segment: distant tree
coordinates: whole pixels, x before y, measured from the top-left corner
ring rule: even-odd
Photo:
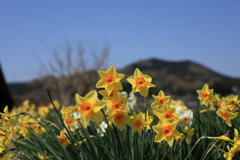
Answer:
[[[75,92],[81,95],[85,95],[89,91],[95,88],[95,84],[99,78],[98,73],[97,75],[97,70],[101,69],[105,69],[108,61],[109,53],[109,48],[104,46],[99,53],[93,50],[86,52],[86,46],[80,43],[76,45],[66,43],[62,49],[58,48],[52,48],[51,53],[54,57],[48,62],[41,62],[41,66],[39,72],[41,76],[41,80],[45,88],[49,89],[50,92],[53,98],[59,100],[62,104],[67,105],[73,104],[75,102],[74,100]]]
[[[4,75],[1,68],[1,64],[0,66],[0,104],[1,112],[3,112],[3,108],[4,110],[5,106],[8,106],[9,108],[9,110],[11,110],[12,106],[13,108],[14,102],[8,88],[8,86],[5,80]]]

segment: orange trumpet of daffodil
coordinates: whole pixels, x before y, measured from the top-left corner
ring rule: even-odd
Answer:
[[[67,146],[70,142],[66,135],[65,136],[64,130],[61,130],[60,133],[59,137],[58,135],[57,137],[62,144],[65,149]]]
[[[144,128],[144,119],[145,117],[141,111],[138,115],[134,112],[133,113],[133,120],[131,124],[130,125],[132,128],[132,134],[134,134],[137,130],[137,132],[142,133],[142,132]]]
[[[177,139],[181,138],[181,135],[176,128],[176,126],[178,122],[171,123],[167,120],[166,119],[162,119],[162,122],[157,125],[152,127],[155,132],[156,132],[155,141],[156,142],[160,142],[164,140],[167,141],[168,145],[171,147],[172,147],[174,140]]]
[[[170,98],[170,96],[165,96],[164,92],[162,90],[160,91],[159,92],[157,96],[153,95],[152,95],[155,101],[151,104],[151,108],[156,108],[154,109],[159,108],[160,108],[170,101],[171,96]]]
[[[119,92],[121,94],[119,94],[106,102],[107,106],[107,109],[105,113],[106,115],[110,115],[117,111],[126,111],[127,113],[129,112],[129,108],[127,106],[128,100],[129,99],[125,97]]]
[[[127,78],[127,81],[132,85],[132,89],[131,93],[139,92],[143,97],[147,97],[148,96],[149,88],[152,87],[157,87],[153,84],[151,84],[152,78],[150,76],[143,74],[137,67],[134,72],[134,75]]]
[[[197,90],[198,96],[199,94],[198,98],[200,101],[201,105],[205,105],[207,106],[209,105],[207,104],[213,100],[215,100],[215,97],[213,93],[213,89],[209,89],[209,88],[208,84],[204,84],[204,85],[202,89],[203,90]]]
[[[82,97],[76,93],[75,97],[76,103],[76,105],[80,107],[80,109],[79,111],[81,115],[81,122],[83,126],[84,127],[86,128],[88,123],[90,120],[94,121],[99,122],[103,121],[103,115],[101,111],[100,111],[105,105],[105,103],[104,102],[99,100],[97,95],[97,91],[96,90],[92,90],[94,91],[90,91],[85,97]]]
[[[225,123],[231,127],[232,126],[230,120],[235,118],[239,115],[238,114],[237,112],[234,113],[229,111],[229,110],[226,106],[222,105],[220,109],[219,108],[217,112],[216,110],[216,114],[222,118],[225,122]]]
[[[165,104],[161,109],[157,109],[152,111],[154,115],[155,114],[158,118],[162,119],[166,119],[170,122],[179,121],[179,118],[177,114],[176,113],[176,109],[174,107],[170,107],[169,104]]]
[[[125,124],[130,124],[131,122],[130,117],[129,117],[127,112],[125,111],[117,111],[108,117],[107,118],[109,122],[109,125],[115,124],[113,125],[116,126],[121,132],[124,128]]]
[[[112,90],[121,90],[123,89],[122,85],[120,81],[120,80],[126,75],[122,74],[116,72],[116,68],[113,66],[110,67],[110,68],[105,71],[99,70],[98,73],[100,77],[100,80],[97,82],[96,87],[97,88],[105,88],[105,91],[106,89],[108,95],[110,94]]]

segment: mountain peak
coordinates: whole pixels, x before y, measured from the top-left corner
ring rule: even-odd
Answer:
[[[232,86],[238,86],[240,89],[240,79],[235,79],[227,77],[215,72],[208,68],[195,62],[189,60],[179,61],[167,61],[155,58],[144,60],[133,63],[127,66],[118,72],[126,73],[126,77],[133,75],[135,69],[138,68],[144,73],[152,77],[153,83],[159,87],[155,90],[163,90],[168,91],[172,94],[196,94],[196,89],[201,89],[204,84],[207,83],[209,84],[211,88],[215,88],[216,93],[230,94]]]
[[[194,75],[198,76],[202,75],[208,75],[208,76],[212,75],[216,76],[219,75],[219,74],[197,63],[193,62],[189,60],[179,61],[178,62],[161,60],[156,58],[150,58],[152,59],[144,60],[140,61],[127,66],[122,70],[128,73],[125,74],[127,74],[131,71],[136,68],[138,68],[142,71],[150,72],[155,71],[163,71],[169,74],[174,74],[179,76]]]

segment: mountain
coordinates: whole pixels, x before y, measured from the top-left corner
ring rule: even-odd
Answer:
[[[213,88],[215,92],[224,95],[231,94],[234,87],[235,95],[240,87],[240,79],[228,77],[215,72],[210,69],[199,64],[191,61],[187,61],[173,62],[161,60],[154,58],[133,63],[121,69],[116,70],[119,73],[123,73],[126,75],[122,82],[125,90],[129,92],[131,91],[131,86],[126,80],[127,77],[133,75],[135,69],[138,68],[144,73],[152,77],[152,83],[158,87],[150,89],[150,94],[157,94],[161,89],[166,93],[164,94],[179,96],[190,96],[197,97],[196,91],[202,88],[205,83],[209,84],[210,88]],[[8,84],[10,91],[14,97],[15,101],[22,101],[26,99],[34,99],[31,101],[40,101],[47,98],[47,92],[43,88],[44,79],[23,83],[16,83]],[[96,76],[97,78],[97,71],[95,71]],[[98,80],[96,78],[96,83]]]
[[[220,93],[225,95],[231,93],[233,87],[240,88],[240,79],[228,77],[215,72],[210,69],[199,64],[191,61],[185,61],[175,62],[165,61],[153,58],[154,59],[145,60],[133,63],[118,71],[126,74],[126,77],[133,75],[135,68],[139,68],[143,73],[148,75],[152,77],[153,80],[152,83],[158,86],[154,91],[154,95],[160,89],[171,94],[182,95],[191,94],[195,94],[197,89],[201,89],[206,82],[212,88],[213,88],[216,93]]]

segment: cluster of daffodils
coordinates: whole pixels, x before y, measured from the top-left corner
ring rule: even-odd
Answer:
[[[122,131],[126,125],[130,126],[132,129],[132,135],[136,132],[142,133],[143,129],[153,129],[156,133],[155,142],[160,142],[164,140],[168,142],[169,146],[172,146],[174,141],[179,139],[184,140],[186,137],[187,143],[190,143],[192,135],[193,135],[194,129],[190,129],[193,117],[193,112],[185,106],[183,105],[181,101],[177,101],[171,100],[171,96],[165,96],[164,92],[160,91],[158,95],[153,95],[154,101],[151,105],[151,110],[154,115],[149,115],[147,108],[145,113],[139,112],[141,113],[131,112],[132,103],[129,103],[129,99],[124,96],[126,93],[121,92],[123,89],[122,85],[120,81],[126,75],[119,73],[117,73],[115,68],[116,67],[112,66],[105,71],[98,71],[100,79],[96,84],[96,88],[104,88],[98,92],[103,96],[102,100],[98,100],[98,95],[96,90],[93,90],[83,97],[77,94],[75,95],[77,109],[81,116],[80,122],[83,127],[87,127],[89,121],[100,122],[106,121],[106,125],[99,128],[105,128],[108,126],[114,126],[118,128]],[[138,68],[134,70],[134,75],[127,78],[127,81],[132,85],[132,89],[131,94],[137,92],[144,97],[148,97],[149,92],[149,88],[157,86],[151,83],[152,79],[150,76],[143,74]],[[153,118],[154,116],[158,117],[159,122],[156,126],[152,126]],[[177,125],[181,126],[182,132],[178,131],[176,127]],[[129,98],[134,102],[133,98]]]
[[[196,90],[199,95],[198,97],[201,103],[201,105],[204,105],[209,108],[200,110],[202,111],[199,112],[202,113],[209,111],[216,111],[216,113],[228,126],[232,127],[231,120],[237,118],[240,107],[240,100],[238,99],[238,95],[229,95],[225,97],[220,97],[220,95],[214,93],[213,89],[209,89],[209,87],[206,83],[201,90]],[[234,130],[234,134],[235,136],[233,140],[232,140],[228,137],[224,135],[219,137],[207,137],[210,139],[214,139],[218,140],[220,139],[224,141],[228,144],[227,147],[228,151],[225,151],[219,148],[216,148],[224,153],[224,157],[228,159],[229,160],[233,158],[235,153],[237,153],[240,149],[240,138],[238,135],[238,131],[235,127]]]
[[[10,112],[7,105],[4,109],[3,112],[4,113],[0,113],[1,117],[0,122],[0,153],[1,153],[9,148],[14,148],[14,146],[12,142],[16,142],[18,139],[23,137],[27,140],[34,131],[34,135],[39,135],[47,132],[43,126],[42,121],[50,111],[54,109],[52,104],[45,104],[47,105],[42,104],[38,107],[35,106],[35,104],[30,104],[29,100],[25,100],[22,104],[22,105],[18,107],[14,107]],[[2,158],[5,160],[12,159],[10,158],[14,155],[9,154],[5,154]],[[57,109],[60,109],[60,104],[59,102],[55,100],[54,104]]]
[[[0,130],[0,153],[10,145],[10,141],[16,139],[16,137],[22,136],[28,138],[31,133],[40,134],[46,133],[45,128],[40,124],[54,107],[60,110],[62,120],[66,128],[60,130],[59,135],[56,136],[65,148],[71,143],[67,134],[66,129],[73,132],[80,127],[87,128],[93,122],[92,124],[97,124],[97,131],[104,136],[104,131],[109,128],[116,127],[121,131],[124,129],[130,129],[133,135],[136,131],[140,134],[145,130],[153,129],[156,133],[155,138],[155,142],[161,142],[165,140],[172,148],[174,141],[186,141],[189,145],[194,134],[194,128],[191,127],[193,116],[193,112],[189,109],[179,100],[173,100],[170,96],[166,96],[162,90],[156,95],[152,95],[154,101],[149,108],[146,103],[145,106],[146,112],[135,112],[133,109],[136,104],[136,98],[133,94],[137,92],[146,99],[149,95],[149,88],[157,86],[151,83],[152,79],[151,77],[142,73],[138,68],[134,70],[134,75],[127,78],[127,80],[132,86],[132,90],[129,95],[123,91],[123,87],[120,81],[126,75],[116,72],[116,67],[112,66],[105,71],[99,70],[98,72],[100,79],[96,84],[96,88],[99,88],[103,90],[92,90],[84,96],[82,96],[76,93],[75,98],[76,104],[68,107],[60,105],[58,101],[53,101],[53,104],[43,104],[39,107],[34,107],[36,105],[30,104],[28,100],[24,101],[21,107],[15,108],[9,114],[8,107],[4,108],[4,113],[1,113]],[[212,92],[207,90],[199,92],[202,96],[204,100],[203,102],[206,103],[212,101]],[[100,93],[103,99],[98,99]],[[38,155],[44,157],[43,153]],[[218,113],[222,114],[223,110]],[[227,114],[232,112],[226,112]]]
[[[213,89],[209,89],[209,87],[206,83],[201,90],[197,90],[197,92],[199,95],[198,97],[200,101],[201,105],[205,105],[205,106],[209,107],[209,108],[201,110],[200,112],[203,113],[209,111],[216,111],[216,114],[222,118],[228,126],[232,126],[230,121],[238,116],[238,111],[240,108],[240,100],[238,99],[238,95],[230,95],[225,97],[221,97],[217,94],[214,94],[214,93]]]

